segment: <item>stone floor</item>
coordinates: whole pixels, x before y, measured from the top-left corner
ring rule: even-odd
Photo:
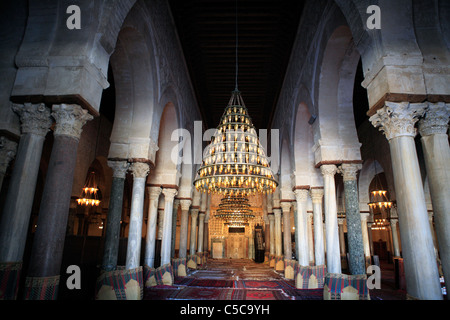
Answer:
[[[323,300],[323,289],[300,290],[295,288],[294,280],[285,279],[283,273],[277,272],[266,263],[257,263],[248,259],[224,259],[220,260],[208,259],[206,267],[195,270],[190,270],[187,277],[175,279],[173,286],[160,286],[145,290],[144,299],[149,300]],[[395,289],[395,282],[393,265],[387,264],[382,266],[381,289],[375,289],[370,291],[371,300],[406,300],[406,292]]]

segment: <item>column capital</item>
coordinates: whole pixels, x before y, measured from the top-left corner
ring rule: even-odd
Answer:
[[[338,224],[341,225],[343,225],[345,221],[345,218],[338,218],[337,221],[338,219]]]
[[[370,215],[370,213],[366,212],[360,212],[362,222],[363,221],[367,221]]]
[[[130,166],[128,162],[124,161],[116,161],[108,160],[107,164],[113,171],[113,176],[114,178],[118,178],[125,179],[126,175],[127,172]]]
[[[320,166],[320,169],[323,176],[334,176],[336,174],[337,170],[337,166],[333,164],[327,164],[329,165],[324,165]]]
[[[391,217],[390,222],[391,227],[397,227],[397,225],[398,219],[396,218],[392,218]]]
[[[132,172],[134,178],[145,178],[148,174],[150,170],[150,168],[148,164],[147,163],[137,162],[133,162],[130,167],[130,171]]]
[[[447,134],[449,118],[450,114],[450,104],[441,102],[437,103],[428,103],[428,109],[424,117],[419,122],[418,129],[419,127],[419,132],[422,137],[435,134]]]
[[[344,163],[346,164],[342,164],[338,169],[338,172],[342,174],[343,178],[343,181],[355,181],[357,178],[357,172],[361,170],[362,166],[361,164],[350,164]]]
[[[21,123],[21,131],[23,135],[29,133],[45,137],[53,123],[51,116],[51,111],[43,103],[37,104],[26,103],[24,104],[12,104],[11,108],[17,115],[18,113]]]
[[[191,200],[183,199],[181,201],[180,199],[181,210],[184,211],[188,211],[192,203],[192,201]]]
[[[291,208],[291,203],[289,202],[281,202],[280,205],[283,213],[289,213]]]
[[[309,192],[309,190],[305,189],[297,189],[293,192],[295,193],[297,203],[302,202],[306,202],[308,198]]]
[[[72,137],[79,141],[82,131],[82,129],[86,122],[92,120],[93,116],[89,114],[87,110],[83,109],[81,106],[74,104],[70,105],[66,104],[61,104],[59,105],[53,105],[52,110],[52,116],[56,119],[56,124],[55,128],[54,135],[62,135]]]
[[[273,209],[274,213],[274,216],[277,217],[281,217],[281,208],[275,208]]]
[[[148,193],[150,200],[157,200],[159,197],[162,191],[163,190],[159,187],[155,187],[151,186],[153,187],[148,187]]]
[[[322,188],[312,188],[310,191],[310,193],[313,204],[316,203],[321,204],[323,199],[324,193],[324,189]]]
[[[191,215],[193,219],[197,218],[199,213],[199,209],[195,208],[192,208],[191,211]]]
[[[165,201],[169,201],[173,202],[174,201],[174,197],[178,194],[178,191],[175,189],[168,188],[164,188],[162,191],[162,193],[165,197]]]
[[[402,136],[406,136],[415,137],[416,133],[415,124],[425,112],[427,107],[426,103],[393,102],[392,102],[386,101],[384,107],[378,110],[376,114],[372,116],[369,120],[374,127],[379,127],[379,130],[384,132],[385,135],[388,140]]]
[[[269,223],[274,221],[275,218],[274,214],[268,214],[267,217],[268,215]]]

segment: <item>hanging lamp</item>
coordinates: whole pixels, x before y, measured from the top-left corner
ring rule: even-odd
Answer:
[[[82,192],[81,196],[77,201],[78,205],[91,206],[99,206],[102,196],[97,184],[95,172],[91,171],[82,190]]]
[[[205,150],[201,167],[198,170],[194,185],[197,191],[218,194],[225,196],[247,196],[259,193],[266,194],[274,192],[278,184],[275,180],[264,150],[260,143],[254,127],[238,87],[238,39],[237,16],[237,4],[236,7],[236,67],[235,90],[231,93],[231,97],[225,110],[215,133]]]

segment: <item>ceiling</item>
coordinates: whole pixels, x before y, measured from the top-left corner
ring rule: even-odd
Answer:
[[[235,87],[236,67],[236,4],[237,2],[238,38],[238,86],[256,129],[269,127],[282,85],[304,5],[304,0],[232,0],[169,0],[175,23],[200,109],[207,128],[214,128],[218,125],[223,112]]]

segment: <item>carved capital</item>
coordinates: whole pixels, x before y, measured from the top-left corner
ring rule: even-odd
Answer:
[[[192,201],[190,200],[182,199],[181,201],[180,199],[181,210],[184,211],[188,211],[192,203]]]
[[[330,164],[332,165],[322,165],[320,168],[321,172],[323,176],[334,176],[336,173],[337,171],[337,167],[338,166]]]
[[[164,195],[166,203],[168,201],[173,202],[176,195],[177,195],[178,191],[175,189],[164,188],[162,191],[163,196]]]
[[[108,166],[113,169],[113,176],[114,178],[118,178],[125,179],[127,171],[128,171],[129,167],[129,163],[125,161],[113,161],[109,160],[108,162]]]
[[[416,133],[415,124],[425,112],[428,104],[422,103],[416,103],[402,102],[398,103],[394,102],[386,101],[384,107],[378,110],[376,114],[372,116],[369,120],[374,127],[379,127],[379,130],[384,132],[387,139],[390,140],[396,137],[405,136],[415,137]]]
[[[291,208],[291,203],[289,202],[281,202],[281,204],[280,205],[283,213],[289,213]]]
[[[191,209],[191,217],[192,219],[196,219],[198,217],[199,209]]]
[[[338,168],[338,172],[342,174],[343,178],[343,181],[353,181],[357,179],[357,172],[361,170],[362,166],[361,164],[343,164]]]
[[[162,191],[163,190],[159,187],[149,187],[148,190],[149,199],[154,201],[158,199]]]
[[[53,119],[51,117],[51,113],[50,109],[46,107],[43,103],[37,104],[26,103],[22,105],[20,104],[12,104],[12,109],[17,115],[18,113],[21,123],[21,131],[23,135],[29,133],[45,137],[53,123]]]
[[[147,163],[135,162],[136,163],[132,163],[130,167],[130,171],[132,172],[134,178],[145,178],[148,174],[150,170],[150,168],[148,164]]]
[[[275,218],[280,218],[281,216],[281,209],[277,208],[275,208],[273,209]]]
[[[60,105],[53,105],[52,110],[52,116],[56,119],[56,124],[55,128],[54,135],[60,135],[69,136],[78,140],[81,137],[82,129],[86,122],[92,120],[93,116],[89,114],[87,110],[84,109],[78,105],[72,105],[62,104]]]
[[[273,222],[275,218],[274,214],[268,214],[269,223]]]
[[[313,188],[315,189],[311,189],[310,192],[313,204],[314,203],[322,204],[322,202],[324,194],[324,189],[322,188]]]
[[[447,134],[449,118],[450,114],[450,105],[442,102],[438,103],[429,103],[428,105],[429,107],[423,119],[419,120],[419,132],[421,136],[426,136],[436,134]]]
[[[297,203],[299,203],[306,202],[308,198],[309,192],[308,190],[304,189],[298,189],[294,191],[295,195],[296,195],[296,199]]]

